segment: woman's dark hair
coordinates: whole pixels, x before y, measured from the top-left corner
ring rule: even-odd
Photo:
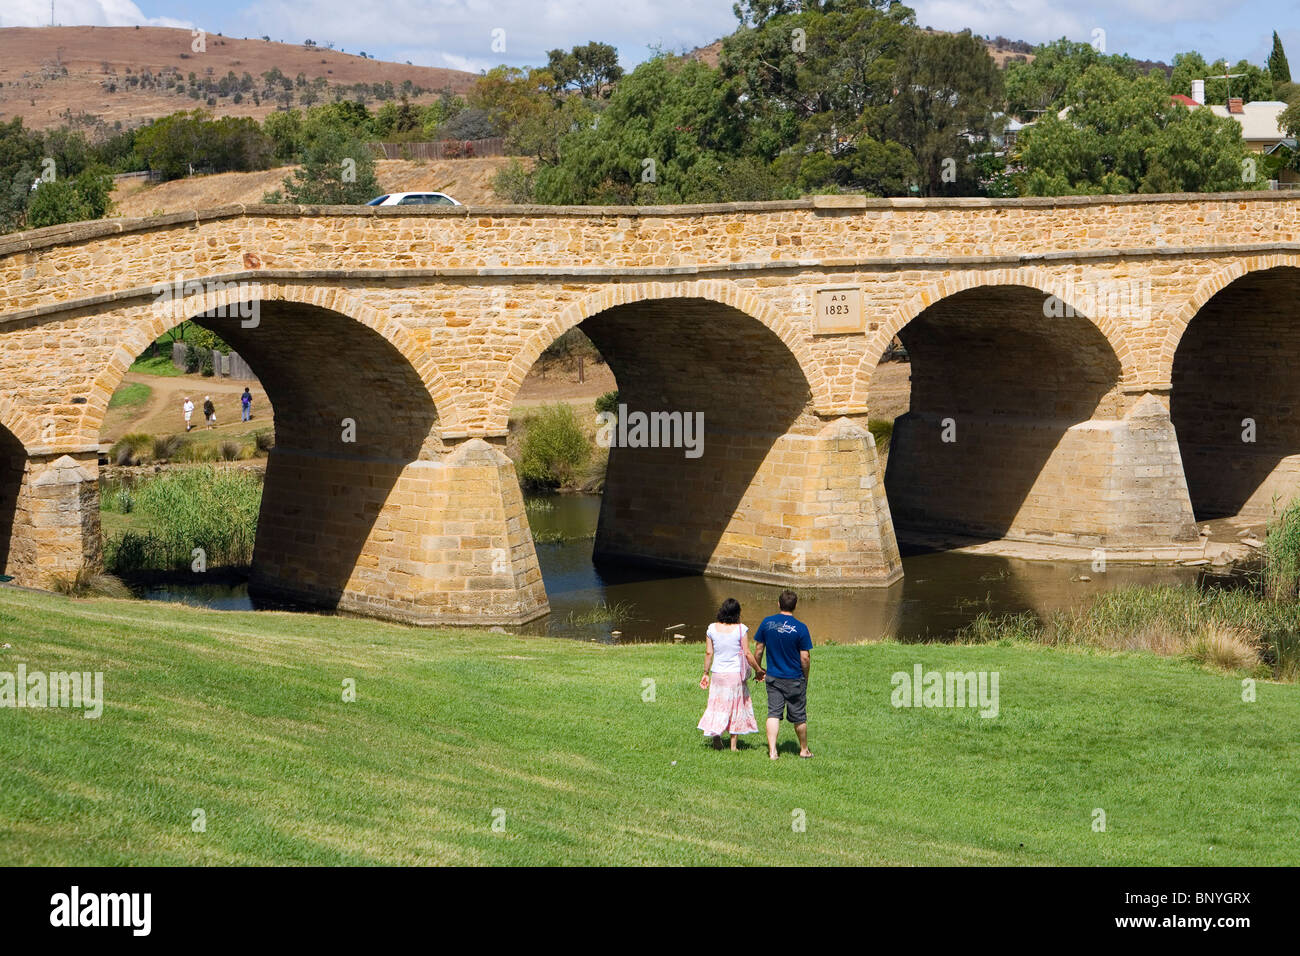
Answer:
[[[722,603],[717,614],[717,622],[731,624],[739,623],[741,611],[741,606],[738,601],[733,598],[728,598]]]

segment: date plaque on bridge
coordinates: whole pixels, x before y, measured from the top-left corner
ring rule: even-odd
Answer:
[[[814,334],[837,334],[865,332],[865,324],[863,316],[861,289],[856,287],[818,289],[815,297]]]

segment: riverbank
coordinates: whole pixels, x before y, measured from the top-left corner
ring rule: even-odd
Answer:
[[[1300,688],[1261,683],[1255,703],[1243,703],[1240,681],[1157,656],[1026,646],[873,645],[816,649],[810,702],[812,762],[786,755],[774,765],[754,742],[737,754],[709,750],[693,728],[704,705],[697,646],[612,647],[487,633],[428,631],[353,619],[262,612],[221,614],[166,605],[64,598],[0,586],[0,669],[104,671],[104,713],[96,722],[69,711],[0,709],[0,759],[9,772],[0,794],[0,863],[11,864],[848,864],[1285,865],[1300,857],[1300,764],[1284,730],[1300,722]],[[892,675],[922,669],[999,672],[999,716],[982,719],[974,709],[894,708]],[[744,826],[718,826],[744,806]],[[1106,811],[1105,833],[1093,828],[1098,808]],[[356,702],[342,700],[348,680],[355,681]],[[194,832],[195,810],[202,810],[207,829]]]

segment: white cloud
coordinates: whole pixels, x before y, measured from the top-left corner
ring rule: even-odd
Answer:
[[[125,26],[144,25],[179,27],[190,27],[190,22],[167,17],[147,17],[132,0],[55,0],[54,15],[56,23],[63,25]],[[4,0],[4,6],[0,10],[0,27],[35,26],[46,26],[50,24],[50,0]]]

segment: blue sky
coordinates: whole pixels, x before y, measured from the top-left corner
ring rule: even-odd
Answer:
[[[308,38],[351,52],[365,51],[379,58],[476,70],[503,62],[520,65],[544,62],[546,49],[594,40],[615,44],[626,67],[645,59],[655,47],[675,51],[708,43],[735,28],[732,0],[255,0],[55,0],[56,21],[66,24],[192,26],[236,36],[262,36],[296,43]],[[1271,31],[1278,31],[1300,76],[1300,4],[1293,0],[920,0],[912,4],[919,24],[952,30],[969,27],[977,33],[1038,42],[1063,36],[1091,42],[1097,29],[1103,31],[1106,51],[1127,53],[1138,58],[1167,61],[1177,52],[1196,48],[1210,60],[1223,56],[1263,63],[1271,46]],[[48,24],[50,0],[2,0],[0,26]]]

